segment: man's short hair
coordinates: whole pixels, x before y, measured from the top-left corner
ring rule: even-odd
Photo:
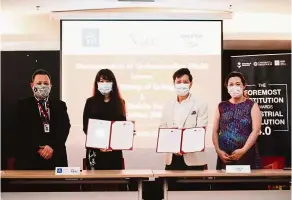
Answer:
[[[45,70],[43,69],[39,69],[35,71],[32,76],[32,82],[33,82],[37,74],[38,75],[47,75],[51,81],[51,77],[50,74]]]
[[[187,68],[182,68],[178,70],[173,74],[173,80],[174,82],[176,78],[179,78],[183,76],[184,75],[188,75],[190,82],[192,82],[193,78],[191,74],[189,69]]]

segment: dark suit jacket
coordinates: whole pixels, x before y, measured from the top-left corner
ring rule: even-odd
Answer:
[[[16,114],[16,128],[15,147],[16,169],[41,169],[46,170],[51,169],[55,169],[55,167],[64,167],[68,166],[66,148],[65,144],[68,136],[71,125],[68,117],[66,104],[62,101],[49,99],[50,117],[50,133],[44,133],[44,130],[36,100],[33,96],[29,98],[23,99],[18,102]],[[53,157],[49,160],[45,160],[38,154],[39,146],[48,145],[54,150]]]

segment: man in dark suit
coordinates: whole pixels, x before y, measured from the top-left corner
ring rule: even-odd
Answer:
[[[53,100],[49,98],[49,95],[52,87],[49,73],[43,70],[37,70],[32,77],[31,87],[34,95],[31,97],[23,99],[18,102],[16,114],[16,132],[15,161],[16,169],[23,170],[53,170],[57,167],[68,167],[66,148],[65,144],[71,127],[69,117],[68,117],[66,104],[60,100]]]

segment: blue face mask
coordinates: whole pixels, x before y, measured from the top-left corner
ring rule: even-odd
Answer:
[[[109,94],[112,90],[112,84],[114,83],[110,82],[98,82],[97,85],[98,85],[98,89],[102,95],[104,95]]]
[[[189,86],[191,85],[182,83],[180,84],[175,84],[175,89],[178,96],[186,96],[189,92]]]

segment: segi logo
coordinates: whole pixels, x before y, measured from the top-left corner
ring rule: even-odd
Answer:
[[[82,32],[82,45],[85,47],[98,47],[99,45],[99,29],[83,29]]]
[[[238,68],[245,67],[250,67],[251,66],[251,62],[238,62],[237,65]]]
[[[238,62],[237,65],[238,68],[241,68],[241,62]]]

